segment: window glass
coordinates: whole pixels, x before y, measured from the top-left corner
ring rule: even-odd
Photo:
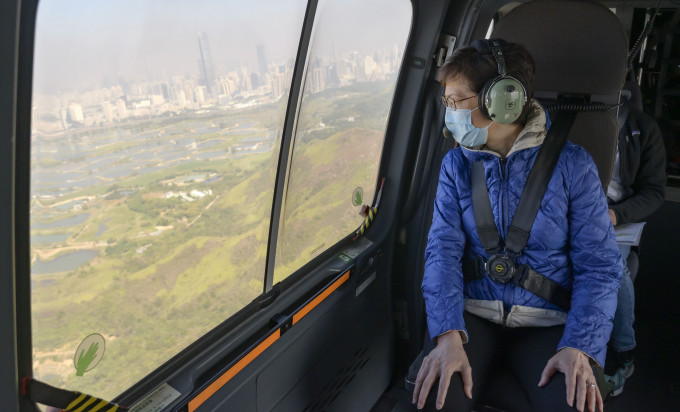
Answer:
[[[280,281],[359,227],[364,218],[359,214],[362,204],[372,204],[378,179],[377,175],[387,122],[400,66],[411,22],[411,3],[406,0],[321,0],[318,6],[303,94],[298,120],[288,181],[288,187],[278,238],[274,283]]]
[[[262,293],[270,216],[281,133],[306,1],[192,0],[159,1],[109,0],[41,0],[37,19],[32,126],[30,231],[34,377],[50,384],[109,398],[116,396],[253,300]]]

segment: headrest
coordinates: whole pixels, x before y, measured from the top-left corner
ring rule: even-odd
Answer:
[[[517,6],[500,19],[494,29],[492,37],[499,37],[509,41],[524,45],[532,55],[536,64],[535,90],[540,91],[597,95],[618,95],[625,80],[628,49],[626,34],[618,19],[609,9],[598,3],[580,0],[534,0]]]

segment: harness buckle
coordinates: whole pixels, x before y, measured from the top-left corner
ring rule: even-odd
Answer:
[[[515,267],[513,260],[508,256],[504,254],[496,254],[491,256],[485,264],[485,271],[492,280],[499,283],[507,283],[514,277]]]

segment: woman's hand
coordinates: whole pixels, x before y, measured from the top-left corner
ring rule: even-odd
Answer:
[[[465,395],[472,399],[471,391],[473,385],[470,365],[461,340],[460,331],[450,331],[437,337],[437,345],[423,360],[416,379],[412,402],[417,404],[418,410],[423,408],[429,393],[435,381],[439,378],[439,385],[436,406],[438,410],[443,407],[451,377],[456,371],[461,373]]]
[[[587,356],[583,353],[573,348],[564,348],[551,357],[544,369],[538,386],[542,387],[547,384],[552,376],[556,371],[560,371],[565,375],[567,403],[571,406],[575,406],[579,412],[584,411],[585,403],[587,399],[588,409],[591,412],[596,412],[596,405],[600,411],[604,411],[603,406],[603,401]],[[574,405],[574,398],[576,395],[576,402]]]

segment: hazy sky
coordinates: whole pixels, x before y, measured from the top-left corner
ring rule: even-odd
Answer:
[[[40,0],[36,33],[34,82],[36,91],[51,93],[75,89],[90,89],[99,86],[106,75],[138,80],[196,73],[199,59],[197,33],[205,31],[210,43],[216,73],[246,65],[256,68],[255,42],[263,42],[269,63],[293,57],[296,53],[307,0]],[[321,0],[317,16],[318,30],[314,46],[323,55],[331,55],[333,41],[340,51],[354,49],[364,51],[391,48],[394,44],[403,47],[411,23],[411,6],[409,0]]]

